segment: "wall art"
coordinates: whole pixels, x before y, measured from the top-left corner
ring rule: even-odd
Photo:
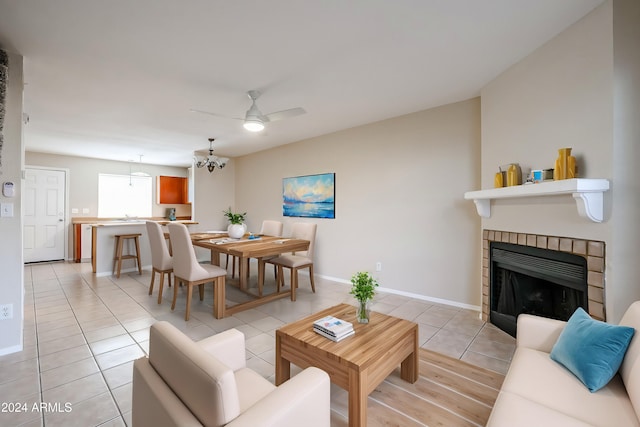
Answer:
[[[283,215],[291,217],[335,218],[335,173],[321,174],[283,178]]]

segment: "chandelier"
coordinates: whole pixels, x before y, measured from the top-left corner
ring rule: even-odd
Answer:
[[[210,173],[214,171],[216,167],[220,169],[224,168],[229,160],[228,158],[218,157],[213,154],[213,150],[212,145],[215,138],[209,138],[208,141],[210,142],[209,155],[208,157],[203,159],[194,156],[194,160],[196,167],[201,168],[206,166]]]

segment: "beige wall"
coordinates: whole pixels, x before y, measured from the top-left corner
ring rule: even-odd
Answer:
[[[194,182],[195,186],[194,207],[194,218],[199,224],[190,228],[198,231],[215,230],[226,230],[228,224],[222,212],[230,208],[235,209],[235,160],[231,158],[223,170],[216,169],[210,173],[206,168],[194,169]]]
[[[605,304],[608,321],[617,322],[632,300],[640,298],[640,287],[630,279],[640,274],[638,263],[623,258],[620,245],[622,236],[632,236],[637,249],[638,235],[638,143],[638,89],[637,29],[635,38],[622,40],[614,45],[614,23],[621,33],[628,34],[622,23],[613,19],[613,10],[627,4],[625,14],[636,5],[631,1],[607,2],[502,74],[482,89],[482,188],[493,188],[493,176],[499,165],[516,162],[527,168],[552,168],[559,147],[572,147],[578,163],[580,178],[608,178],[613,189],[605,194],[605,220],[601,223],[594,223],[578,216],[575,202],[568,196],[493,201],[491,218],[483,219],[482,227],[488,229],[583,238],[606,241],[606,287]],[[621,89],[620,61],[624,61],[635,77]],[[614,51],[617,56],[624,45],[627,58],[614,61]],[[637,12],[625,26],[637,28],[638,16]],[[633,208],[624,205],[625,201],[637,203]],[[618,133],[617,119],[623,122]]]
[[[68,220],[72,217],[98,217],[98,174],[104,173],[128,175],[131,167],[133,172],[137,172],[141,167],[143,172],[147,173],[153,177],[154,202],[151,216],[158,217],[165,217],[167,207],[176,207],[176,216],[191,216],[191,205],[161,205],[156,203],[156,181],[155,177],[161,175],[186,177],[189,169],[185,168],[142,164],[137,163],[121,162],[89,158],[30,152],[26,152],[25,162],[27,166],[61,169],[69,170]],[[72,241],[73,236],[69,220],[67,226],[68,233],[67,254],[67,259],[73,258]],[[76,214],[70,213],[73,208],[78,208],[80,213]],[[88,214],[83,214],[83,208],[89,208]]]
[[[351,129],[252,154],[236,159],[235,199],[237,208],[248,212],[247,223],[252,231],[258,231],[264,218],[285,221],[284,234],[290,233],[292,222],[310,221],[318,223],[315,274],[347,281],[356,271],[368,270],[378,277],[381,287],[430,299],[438,299],[465,306],[480,307],[480,288],[475,285],[480,263],[475,252],[480,243],[479,220],[472,204],[462,199],[463,192],[479,187],[480,125],[480,101],[477,98]],[[301,219],[282,216],[282,178],[329,172],[336,173],[336,219]],[[382,262],[382,272],[375,272],[375,263]]]
[[[0,355],[22,350],[23,318],[23,279],[24,271],[23,267],[21,193],[22,186],[21,173],[23,163],[22,121],[23,59],[20,55],[8,53],[9,64],[7,88],[6,107],[3,131],[4,141],[2,149],[2,165],[0,169],[0,183],[10,181],[14,183],[16,191],[16,197],[6,198],[0,192],[0,203],[13,203],[14,217],[0,217],[0,238],[2,243],[0,247],[0,304],[13,304],[13,319],[0,321]]]
[[[612,271],[608,278],[608,284],[612,281],[615,285],[607,295],[616,313],[621,313],[632,301],[640,299],[640,266],[638,262],[638,247],[640,240],[640,69],[640,2],[636,0],[614,0],[613,5],[614,93],[613,122],[613,202],[612,220],[614,224],[610,254]]]
[[[572,147],[578,163],[580,177],[612,179],[612,80],[613,76],[611,22],[611,8],[604,5],[506,71],[482,89],[482,188],[492,188],[494,175],[500,165],[517,162],[525,169],[552,168],[560,147]],[[571,196],[527,199],[512,199],[493,201],[491,218],[483,220],[483,228],[605,240],[610,237],[610,195],[606,195],[605,223],[597,224],[577,216],[576,205]]]

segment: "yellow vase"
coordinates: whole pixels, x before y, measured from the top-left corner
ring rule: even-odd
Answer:
[[[494,181],[494,187],[496,188],[500,188],[504,186],[503,172],[499,172],[495,174]]]
[[[511,164],[508,169],[507,172],[507,186],[513,186],[520,185],[521,183],[521,172],[519,166],[515,164]]]
[[[566,177],[567,179],[576,178],[577,176],[576,164],[576,160],[574,156],[568,156],[567,161],[567,168]]]
[[[558,150],[558,157],[555,162],[554,175],[554,180],[561,180],[575,177],[575,158],[571,156],[571,152],[572,148],[562,148]]]

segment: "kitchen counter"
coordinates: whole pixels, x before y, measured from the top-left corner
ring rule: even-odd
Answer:
[[[115,235],[122,234],[131,234],[140,233],[140,257],[142,268],[151,269],[151,256],[150,245],[146,229],[146,220],[123,221],[113,220],[104,221],[81,223],[76,223],[79,227],[86,226],[91,226],[91,259],[93,272],[99,277],[113,274],[113,270],[115,254]],[[138,271],[134,260],[124,260],[123,265],[122,272]],[[197,222],[189,220],[176,220],[186,225],[198,224]],[[133,247],[124,248],[125,253],[133,253]],[[159,220],[158,223],[165,225],[172,221],[164,220]]]

